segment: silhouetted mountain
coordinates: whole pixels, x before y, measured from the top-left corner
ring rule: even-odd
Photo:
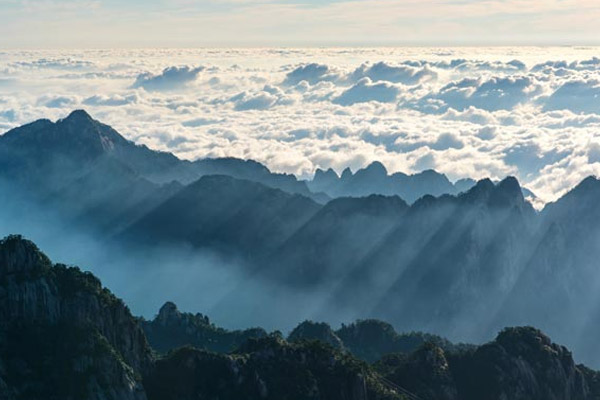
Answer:
[[[315,192],[323,192],[332,197],[362,197],[376,194],[392,196],[396,195],[410,203],[427,194],[437,196],[444,194],[457,194],[457,190],[445,176],[434,171],[430,170],[414,175],[408,175],[400,173],[389,175],[383,165],[378,162],[374,162],[365,168],[359,170],[354,174],[347,168],[340,178],[331,168],[325,172],[317,168],[313,180],[308,182],[309,188]]]
[[[469,191],[458,196],[424,197],[408,209],[385,236],[368,249],[362,249],[367,255],[346,266],[347,273],[332,299],[339,301],[339,306],[362,315],[371,315],[397,323],[407,329],[443,332],[453,337],[476,339],[486,324],[472,325],[465,322],[472,318],[486,321],[495,317],[489,311],[502,306],[496,302],[505,297],[512,287],[510,280],[519,278],[515,273],[524,260],[526,248],[522,244],[528,242],[536,225],[536,213],[524,200],[516,180],[509,178],[497,185],[488,180],[481,181]],[[492,322],[489,329],[493,332],[496,328]]]
[[[445,175],[432,170],[426,170],[417,174],[409,175],[402,173],[396,173],[389,175],[385,167],[379,162],[374,162],[363,169],[359,169],[354,175],[347,167],[340,178],[331,168],[326,171],[317,169],[312,180],[308,182],[308,187],[314,192],[322,192],[333,198],[342,197],[363,197],[375,194],[390,196],[398,196],[409,203],[413,203],[425,195],[429,195],[437,197],[447,194],[454,195],[468,191],[477,183],[472,179],[462,179],[452,184]],[[536,198],[532,192],[524,188],[522,188],[524,196]]]
[[[187,243],[199,248],[206,247],[238,252],[250,258],[262,255],[281,244],[284,240],[295,232],[319,210],[320,206],[308,198],[298,195],[294,195],[250,181],[236,179],[226,176],[205,176],[182,190],[143,217],[128,230],[124,237],[148,243]]]
[[[297,180],[293,175],[274,174],[257,162],[232,159],[209,159],[192,162],[181,160],[169,153],[154,151],[127,140],[112,128],[93,119],[83,110],[73,112],[66,118],[53,123],[47,120],[40,120],[9,131],[0,137],[0,180],[9,186],[9,190],[18,190],[28,194],[30,200],[37,202],[50,209],[58,209],[69,219],[84,221],[90,217],[105,228],[110,227],[114,231],[123,228],[174,194],[181,186],[195,181],[202,176],[212,174],[223,174],[263,183],[268,186],[314,198],[321,202],[328,199],[322,195],[312,195],[305,183]]]
[[[229,353],[239,348],[247,339],[266,337],[267,333],[262,328],[255,328],[242,331],[229,331],[211,324],[208,317],[200,314],[181,313],[173,302],[167,302],[161,308],[155,319],[151,321],[142,321],[142,325],[151,346],[158,351],[164,353],[180,347],[189,346],[220,353]]]
[[[333,200],[324,206],[278,248],[272,257],[274,265],[270,268],[282,280],[298,284],[318,284],[349,273],[353,263],[363,258],[369,250],[379,243],[400,220],[402,215],[408,210],[407,204],[398,197],[386,197],[377,195],[361,198],[341,198]],[[280,268],[282,263],[287,268]]]
[[[194,162],[195,170],[201,175],[225,175],[240,179],[248,180],[252,181],[293,194],[299,194],[311,198],[320,203],[326,203],[330,198],[318,191],[311,192],[306,183],[302,181],[298,181],[294,175],[273,173],[265,166],[253,160],[244,160],[233,158],[220,158],[218,159],[202,159]]]

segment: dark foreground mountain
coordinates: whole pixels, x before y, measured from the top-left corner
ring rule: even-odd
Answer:
[[[232,355],[220,355],[190,348],[180,350],[160,359],[153,355],[141,327],[123,303],[102,286],[97,278],[76,268],[53,264],[33,243],[15,235],[0,241],[0,399],[73,399],[149,400],[214,398],[225,399],[315,399],[324,398],[346,400],[381,399],[401,399],[398,394],[384,386],[379,375],[368,366],[329,347],[307,344],[291,345],[276,337],[247,342]]]
[[[387,379],[418,395],[421,399],[452,400],[508,399],[515,400],[582,399],[594,399],[598,397],[595,387],[598,374],[574,363],[570,352],[564,347],[555,344],[545,335],[532,327],[509,328],[502,331],[494,341],[472,349],[458,352],[446,351],[430,342],[410,355],[396,354],[386,356],[376,364],[376,368]]]
[[[375,399],[528,400],[584,400],[598,398],[598,373],[574,363],[570,352],[534,328],[512,328],[504,330],[494,341],[482,346],[453,347],[427,340],[414,348],[390,347],[382,352],[383,358],[373,365],[357,359],[344,349],[309,337],[328,328],[320,324],[303,323],[287,342],[278,334],[255,330],[256,335],[238,332],[239,344],[232,352],[229,337],[215,353],[192,347],[182,347],[160,357],[153,353],[138,322],[123,303],[102,286],[97,278],[76,268],[53,263],[32,243],[16,235],[0,240],[0,399],[92,399],[181,400],[210,398],[227,399],[307,399],[358,400]],[[179,313],[173,304],[166,304],[152,324],[193,335],[194,331],[212,332],[201,340],[223,340],[229,333],[213,326],[205,316]],[[368,321],[343,327],[335,333],[344,343],[343,347],[381,346],[380,339],[399,343],[399,336],[393,334],[385,324]],[[245,342],[239,335],[248,336]]]
[[[140,376],[149,372],[153,361],[144,333],[123,303],[102,286],[97,278],[76,268],[55,265],[31,242],[12,236],[0,241],[0,398],[5,399],[146,399]]]

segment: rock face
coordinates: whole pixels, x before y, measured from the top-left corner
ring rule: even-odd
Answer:
[[[331,347],[315,342],[290,344],[275,336],[250,340],[235,353],[230,355],[217,355],[190,348],[183,348],[170,355],[167,359],[158,361],[156,368],[146,381],[146,385],[149,395],[149,400],[188,400],[202,398],[217,398],[221,400],[248,399],[280,399],[301,400],[334,399],[345,400],[390,399],[402,399],[400,395],[385,387],[380,378],[366,365],[341,352],[336,351]]]
[[[153,321],[142,321],[142,326],[152,347],[159,352],[164,353],[176,348],[189,345],[198,348],[220,353],[226,353],[236,350],[248,339],[266,337],[267,333],[261,328],[255,328],[242,331],[229,331],[211,324],[209,318],[201,314],[181,313],[173,302],[167,302],[161,308],[159,313]]]
[[[102,286],[96,278],[75,268],[52,264],[46,256],[40,252],[34,244],[17,236],[12,236],[0,241],[0,398],[12,399],[33,398],[143,400],[146,396],[139,377],[151,368],[151,352],[143,333],[125,305]]]

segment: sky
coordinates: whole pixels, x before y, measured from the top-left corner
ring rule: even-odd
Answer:
[[[406,45],[584,45],[600,44],[600,2],[594,0],[307,0],[0,0],[0,48],[91,48],[238,46],[361,46]]]

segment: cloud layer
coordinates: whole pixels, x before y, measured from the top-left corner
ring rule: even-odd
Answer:
[[[63,51],[5,51],[0,54],[0,132],[38,118],[62,118],[74,108],[86,108],[94,117],[114,126],[128,138],[160,150],[168,150],[184,158],[232,156],[259,160],[274,170],[309,178],[316,168],[357,169],[379,159],[392,172],[415,172],[432,167],[449,175],[450,179],[516,176],[545,201],[551,201],[590,174],[600,174],[600,61],[595,48],[528,49],[522,48],[486,49],[406,49],[131,50]]]

